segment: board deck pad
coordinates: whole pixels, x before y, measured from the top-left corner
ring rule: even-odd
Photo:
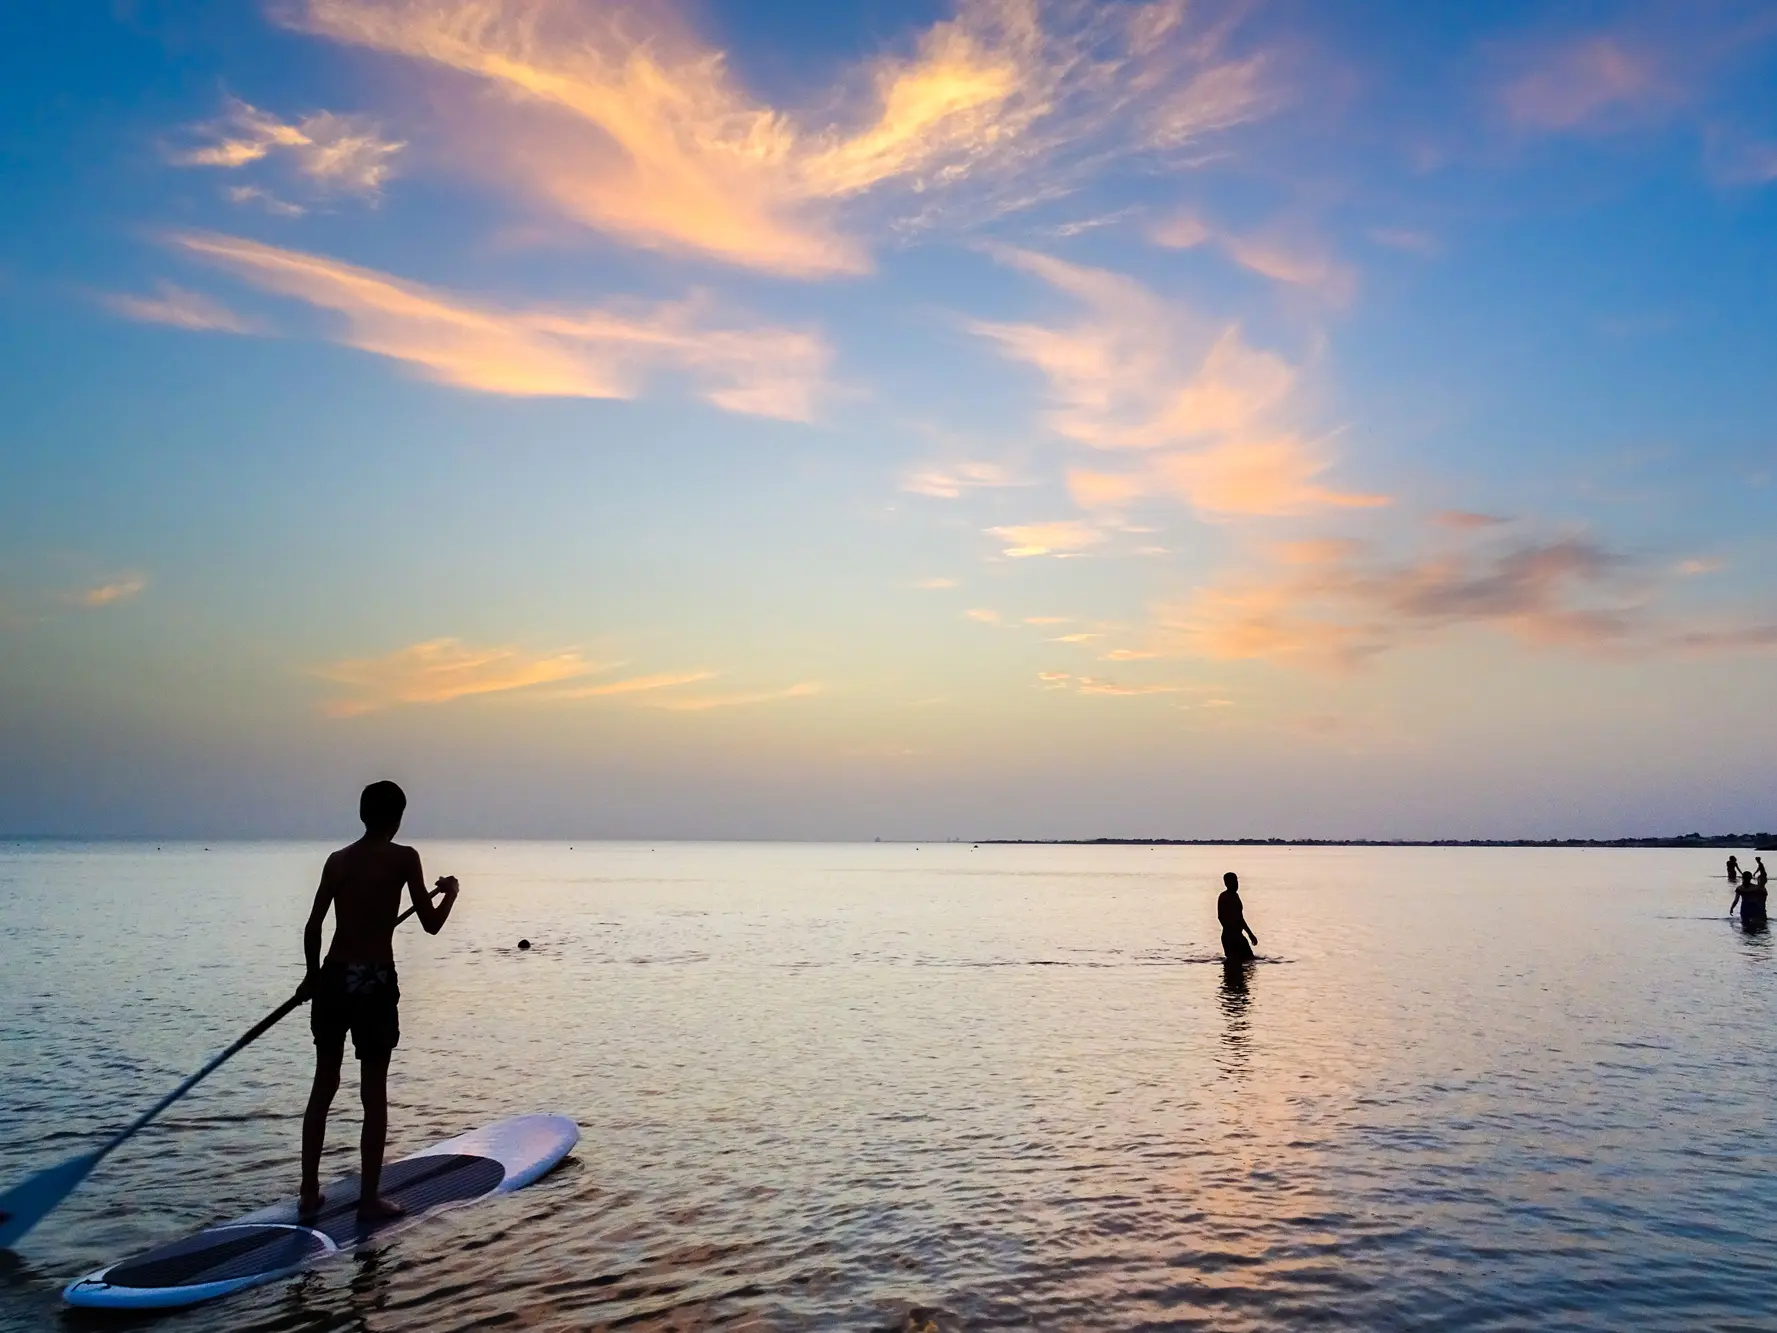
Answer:
[[[168,1288],[223,1281],[290,1269],[329,1251],[328,1241],[304,1228],[235,1226],[209,1229],[152,1250],[107,1270],[106,1280],[109,1285],[130,1288]]]
[[[385,1166],[380,1191],[383,1197],[400,1205],[412,1216],[451,1203],[480,1197],[500,1187],[506,1172],[501,1162],[488,1157],[455,1153],[435,1153],[402,1160]],[[357,1209],[361,1185],[359,1176],[354,1173],[325,1186],[322,1210],[303,1217],[292,1200],[242,1219],[242,1223],[295,1225],[323,1233],[341,1248],[353,1246],[392,1223],[400,1224],[405,1217],[367,1223],[359,1221]]]
[[[402,1226],[432,1210],[523,1187],[557,1164],[579,1138],[574,1122],[558,1116],[524,1116],[455,1138],[384,1167],[380,1193],[408,1210],[405,1216],[366,1223],[357,1218],[360,1178],[351,1174],[325,1186],[323,1208],[305,1217],[293,1199],[146,1251],[100,1270],[70,1285],[63,1295],[73,1305],[115,1308],[167,1308],[195,1303],[283,1276]]]

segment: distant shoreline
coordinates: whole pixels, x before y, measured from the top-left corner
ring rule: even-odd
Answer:
[[[1234,846],[1371,847],[1584,848],[1639,848],[1754,850],[1777,850],[1777,834],[1762,833],[1741,835],[1688,835],[1669,837],[1598,839],[1387,839],[1291,838],[1118,838],[1104,837],[1085,839],[972,839],[972,845],[1053,846]]]

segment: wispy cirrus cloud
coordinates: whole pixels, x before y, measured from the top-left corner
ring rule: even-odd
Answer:
[[[89,609],[104,608],[133,598],[148,588],[148,578],[143,574],[129,573],[67,594],[62,599],[73,605]]]
[[[261,187],[244,185],[225,188],[224,194],[229,201],[236,204],[257,206],[272,216],[291,218],[304,216],[308,211],[305,207],[286,200]]]
[[[1520,68],[1499,87],[1499,101],[1509,117],[1520,126],[1542,132],[1614,127],[1667,110],[1679,100],[1680,90],[1653,49],[1622,34],[1593,33],[1530,49],[1521,54]]]
[[[1225,25],[1178,0],[1099,6],[1059,0],[962,0],[952,17],[929,26],[905,54],[884,55],[844,73],[817,113],[776,108],[744,88],[721,53],[696,37],[668,4],[576,5],[560,0],[306,0],[291,20],[310,33],[417,62],[446,76],[439,89],[454,159],[515,186],[548,210],[636,245],[698,253],[735,264],[808,278],[869,268],[869,245],[848,222],[859,205],[873,209],[877,225],[921,226],[952,208],[989,214],[1052,195],[1109,158],[1137,151],[1165,155],[1263,113],[1274,103],[1263,56],[1229,54]],[[476,83],[495,97],[472,96]],[[1042,181],[1026,179],[1040,162]]]
[[[1202,588],[1183,603],[1159,611],[1157,643],[1176,654],[1220,660],[1257,659],[1322,669],[1351,670],[1395,648],[1465,625],[1491,626],[1532,644],[1600,652],[1630,652],[1658,636],[1649,614],[1647,583],[1625,558],[1581,536],[1526,539],[1480,547],[1444,548],[1409,561],[1389,561],[1365,543],[1344,539],[1277,544],[1261,567]]]
[[[173,152],[173,162],[183,166],[238,169],[274,158],[288,160],[297,174],[319,190],[375,198],[393,172],[394,160],[406,144],[385,137],[370,118],[320,111],[289,122],[237,98],[230,98],[219,118],[190,128],[196,144]],[[242,201],[262,197],[262,191],[242,196]]]
[[[928,465],[909,473],[903,480],[902,489],[910,493],[944,499],[957,499],[972,491],[1028,485],[1027,481],[1004,465],[991,462],[966,460],[948,464]]]
[[[1433,515],[1433,522],[1440,526],[1460,532],[1480,531],[1497,527],[1510,522],[1508,518],[1474,511],[1451,509],[1440,511]]]
[[[155,283],[155,294],[151,296],[122,293],[105,293],[98,298],[113,313],[132,320],[166,325],[191,331],[215,331],[243,334],[259,332],[259,326],[210,297],[163,281]]]
[[[187,233],[170,237],[171,244],[259,288],[336,314],[343,321],[335,340],[412,366],[428,379],[482,392],[515,396],[634,397],[651,372],[677,370],[697,381],[704,399],[731,412],[809,421],[830,352],[816,334],[777,327],[719,323],[700,300],[582,309],[547,307],[509,308],[456,295],[325,257],[212,233]]]
[[[1183,212],[1163,220],[1150,229],[1149,236],[1154,243],[1167,248],[1188,249],[1211,243],[1236,265],[1278,283],[1311,291],[1338,306],[1350,301],[1358,283],[1355,268],[1338,257],[1323,239],[1302,225],[1285,221],[1253,232],[1239,232],[1209,224],[1198,213]]]
[[[1128,277],[1025,251],[998,250],[999,257],[1069,295],[1085,308],[1082,317],[1064,325],[978,321],[971,327],[1011,358],[1032,365],[1046,377],[1050,398],[1049,425],[1057,434],[1099,451],[1125,451],[1141,459],[1134,467],[1072,469],[1067,478],[1074,501],[1091,510],[1115,510],[1144,497],[1167,494],[1209,515],[1280,515],[1331,507],[1371,507],[1388,502],[1381,496],[1333,490],[1319,482],[1330,463],[1323,448],[1291,430],[1282,410],[1297,380],[1297,370],[1277,354],[1251,347],[1237,325],[1215,325],[1162,300]]]
[[[1705,136],[1705,165],[1712,178],[1721,184],[1733,186],[1758,186],[1777,181],[1777,142],[1720,126],[1712,126]]]
[[[576,700],[622,696],[676,688],[713,679],[720,673],[705,670],[673,673],[658,673],[593,684],[568,687],[548,692],[548,697],[553,700]]]
[[[820,681],[805,681],[777,689],[679,697],[673,696],[645,699],[644,706],[673,712],[701,712],[720,709],[756,706],[812,696],[823,692],[825,687]]]
[[[324,704],[323,711],[334,717],[351,717],[404,705],[439,704],[465,697],[521,690],[592,674],[605,668],[574,651],[541,654],[514,647],[472,647],[455,638],[438,638],[411,645],[379,658],[347,659],[314,669],[313,675],[343,689],[343,695]]]
[[[1040,672],[1037,677],[1040,688],[1052,690],[1067,690],[1084,695],[1111,697],[1140,697],[1200,692],[1201,686],[1171,683],[1125,683],[1103,678],[1076,675],[1064,672]]]
[[[1107,535],[1090,524],[1075,520],[1059,520],[1048,522],[998,526],[987,529],[988,533],[1005,543],[1004,555],[1016,559],[1044,556],[1070,556],[1082,553],[1103,543]]]

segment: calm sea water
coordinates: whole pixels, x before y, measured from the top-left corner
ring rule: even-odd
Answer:
[[[459,843],[421,845],[429,874],[459,874],[464,896],[441,937],[402,928],[403,1038],[392,1076],[391,1148],[398,1154],[510,1114],[547,1109],[576,1117],[584,1137],[565,1167],[526,1192],[427,1220],[369,1252],[153,1325],[174,1330],[521,1329],[1773,1328],[1777,1273],[1777,980],[1770,937],[1744,936],[1722,916],[1729,896],[1716,855],[1653,851],[1197,849]],[[299,931],[325,848],[309,845],[25,845],[0,846],[0,1182],[77,1150],[158,1096],[287,995],[301,975]],[[311,1048],[300,1015],[247,1051],[112,1159],[0,1269],[0,1328],[89,1327],[59,1307],[60,1285],[96,1264],[292,1193]],[[1218,962],[1213,898],[1228,867],[1240,869],[1262,962],[1231,977]],[[329,1144],[329,1172],[352,1170],[358,1118],[350,1068]]]

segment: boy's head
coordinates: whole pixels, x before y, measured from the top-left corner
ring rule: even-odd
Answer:
[[[368,832],[393,834],[399,827],[406,806],[406,798],[401,788],[393,781],[383,780],[368,785],[361,794],[359,811],[360,817]]]
[[[1228,890],[1238,890],[1238,878],[1236,872],[1225,872],[1223,878],[1225,886]]]

